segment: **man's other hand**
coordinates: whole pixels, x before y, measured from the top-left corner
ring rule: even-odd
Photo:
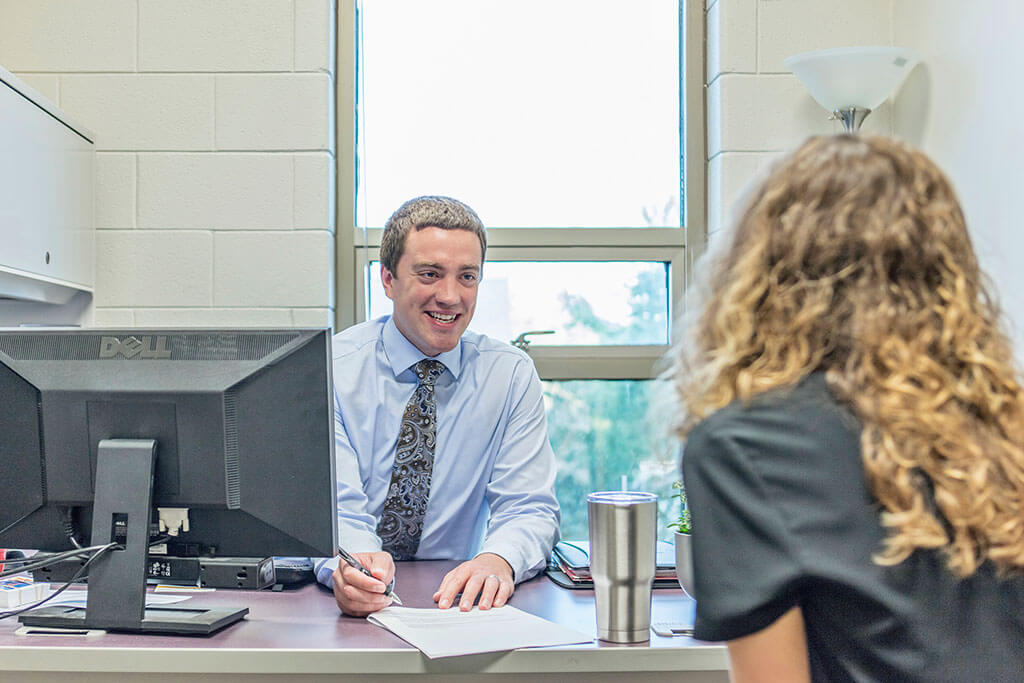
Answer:
[[[367,576],[341,559],[338,567],[333,573],[333,590],[336,601],[342,612],[350,616],[363,617],[386,607],[392,603],[392,599],[384,595],[387,586],[394,578],[395,566],[392,556],[383,550],[378,552],[356,553],[352,554],[361,564],[373,574],[373,578]]]
[[[483,553],[472,559],[459,565],[445,576],[437,592],[433,595],[433,599],[441,609],[447,609],[452,605],[458,592],[462,593],[459,605],[460,611],[470,611],[479,594],[478,608],[482,610],[503,606],[514,591],[513,571],[510,565],[498,555],[490,553]]]

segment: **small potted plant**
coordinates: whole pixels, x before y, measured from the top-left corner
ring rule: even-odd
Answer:
[[[692,598],[694,597],[693,582],[692,553],[691,547],[692,539],[692,521],[683,481],[677,481],[673,483],[673,487],[677,492],[673,497],[678,499],[680,503],[680,514],[677,520],[667,525],[675,531],[675,552],[677,579],[684,592]]]

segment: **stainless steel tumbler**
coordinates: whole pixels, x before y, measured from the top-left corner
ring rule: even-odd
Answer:
[[[657,496],[651,493],[620,491],[591,493],[588,498],[590,559],[595,591],[598,639],[620,643],[643,642],[650,639],[651,589],[655,575]]]

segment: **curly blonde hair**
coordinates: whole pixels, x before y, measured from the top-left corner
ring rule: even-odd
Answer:
[[[892,139],[841,135],[809,139],[765,180],[740,218],[724,255],[710,273],[710,294],[699,311],[689,339],[674,350],[677,392],[685,410],[675,429],[683,439],[697,421],[736,399],[746,400],[766,390],[794,384],[813,371],[825,371],[830,390],[860,418],[863,465],[869,486],[880,504],[888,537],[874,561],[897,565],[918,548],[944,551],[950,571],[967,577],[988,559],[1002,572],[1024,569],[1024,402],[1009,343],[999,327],[999,313],[985,287],[957,199],[947,178],[924,154]]]

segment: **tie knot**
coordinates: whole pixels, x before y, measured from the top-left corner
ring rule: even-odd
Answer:
[[[415,366],[414,370],[418,378],[420,384],[433,386],[437,379],[444,371],[445,367],[440,361],[429,359],[425,359],[418,362]]]

